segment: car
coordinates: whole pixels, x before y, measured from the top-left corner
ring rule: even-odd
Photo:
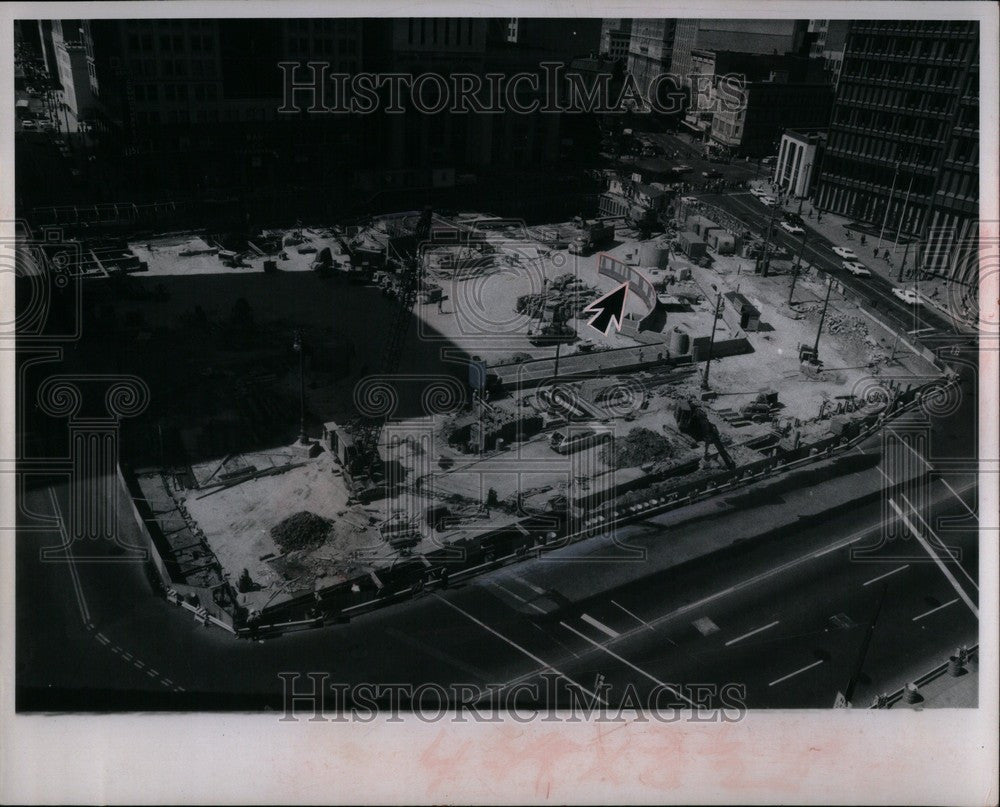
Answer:
[[[767,195],[766,191],[760,188],[754,187],[750,189],[751,196],[752,195],[759,198]]]
[[[22,121],[22,129],[29,130],[33,130],[37,128],[37,124],[35,120],[29,119]]]
[[[783,221],[780,225],[782,229],[791,234],[800,234],[805,232],[804,228],[800,226],[789,221]]]
[[[681,202],[685,204],[695,204],[699,202],[699,198],[692,196],[685,196],[680,199]]]
[[[759,198],[762,204],[769,207],[777,204],[776,198],[771,196],[761,196]]]
[[[784,220],[793,224],[801,226],[804,226],[804,221],[801,216],[794,212],[788,211],[783,214]]]
[[[891,292],[900,300],[909,305],[916,305],[921,301],[916,291],[911,288],[904,289],[896,287]]]
[[[845,260],[857,260],[858,257],[852,249],[843,247],[835,246],[832,251],[839,257]]]
[[[770,166],[776,163],[778,157],[773,155],[763,158],[761,161],[761,165],[766,166]]]
[[[694,170],[688,165],[681,164],[671,168],[671,171],[676,174],[685,174]]]
[[[701,172],[704,178],[711,179],[719,178],[723,176],[723,174],[717,170],[712,169]]]
[[[861,263],[857,261],[848,261],[844,260],[842,264],[843,268],[851,274],[855,276],[871,276],[871,271]]]

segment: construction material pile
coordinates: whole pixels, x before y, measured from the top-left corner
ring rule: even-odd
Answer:
[[[274,541],[284,552],[317,547],[325,541],[333,526],[332,521],[308,511],[300,511],[286,518],[271,528],[270,534]]]
[[[663,435],[643,427],[634,427],[625,438],[616,439],[613,444],[605,446],[600,453],[601,460],[610,466],[616,468],[636,467],[669,459],[673,453],[673,447],[670,441]]]
[[[518,297],[515,309],[518,314],[536,314],[543,305],[550,310],[559,307],[570,316],[579,316],[586,307],[601,295],[600,289],[582,282],[574,273],[564,273],[551,281],[545,292],[524,294]]]

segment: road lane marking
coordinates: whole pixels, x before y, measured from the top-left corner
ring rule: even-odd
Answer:
[[[635,614],[618,603],[614,600],[610,600],[611,604],[617,607],[628,615],[647,628],[652,631],[655,630],[653,626],[643,620]]]
[[[768,684],[769,688],[809,670],[823,663],[823,659],[816,661],[797,670],[773,681]]]
[[[517,575],[510,575],[513,579],[521,583],[532,590],[535,593],[540,595],[545,593],[545,590],[539,587],[527,580]]]
[[[893,498],[888,498],[889,503],[910,531],[939,567],[959,595],[978,619],[979,615],[977,608],[937,554],[895,502]]]
[[[776,620],[768,624],[750,631],[740,636],[730,640],[725,643],[725,646],[730,646],[754,635],[769,629],[779,624],[779,620]]]
[[[600,650],[637,672],[672,694],[690,705],[694,708],[698,708],[694,702],[679,692],[673,687],[661,681],[646,671],[599,643],[582,633],[576,630],[564,622],[560,622],[561,625],[589,643],[596,649]]]
[[[940,481],[944,484],[957,500],[961,503],[974,519],[978,522],[978,516],[965,501],[950,485],[947,481],[942,478]]]
[[[510,589],[494,581],[487,581],[492,585],[500,589],[516,599],[517,600],[533,608],[540,613],[547,613],[544,609],[522,597]]]
[[[912,618],[912,621],[916,622],[927,616],[958,602],[959,602],[959,598],[954,598],[954,599],[933,608]]]
[[[441,596],[439,592],[431,592],[431,595],[472,622],[488,632],[494,635],[546,669],[551,670],[557,675],[567,680],[586,694],[595,698],[603,704],[607,705],[605,700],[568,676],[549,663],[519,645],[515,642],[480,620],[468,612]]]
[[[933,466],[918,452],[908,443],[903,438],[900,434],[890,427],[887,430],[891,433],[896,436],[900,443],[905,447],[921,461],[927,469],[933,470]]]
[[[861,584],[865,587],[871,584],[903,570],[909,567],[909,564],[904,564],[904,565],[871,579]]]
[[[941,548],[948,549],[916,508],[903,493],[899,493],[902,499],[918,518],[926,530],[934,539]],[[965,576],[978,593],[979,588],[977,583],[965,569],[959,561],[950,550],[947,551],[948,557],[958,568]]]
[[[825,549],[812,555],[813,558],[817,558],[846,547],[861,540],[867,536],[865,534],[852,539],[846,543],[839,543]]]
[[[618,637],[620,634],[589,615],[585,613],[581,615],[581,620],[594,627],[613,639]]]
[[[69,539],[62,513],[54,490],[50,487],[48,490],[50,501],[52,505],[62,543],[65,548],[68,561],[68,565],[80,614],[85,627],[92,628],[91,617],[76,566],[76,562],[72,549],[73,541]]]

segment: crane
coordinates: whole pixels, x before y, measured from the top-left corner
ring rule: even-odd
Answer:
[[[419,289],[422,269],[420,245],[430,237],[433,212],[428,206],[420,216],[413,233],[414,242],[412,251],[407,250],[403,255],[398,284],[398,307],[389,325],[389,332],[381,354],[379,372],[383,375],[391,375],[397,371],[400,362],[403,344]],[[351,471],[357,477],[373,478],[378,462],[378,444],[385,422],[385,418],[371,418],[361,422],[355,432],[357,459]]]

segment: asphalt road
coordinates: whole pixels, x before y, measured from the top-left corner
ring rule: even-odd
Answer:
[[[908,332],[916,332],[925,343],[935,335],[926,329],[934,329],[938,335],[955,333],[955,327],[932,308],[924,305],[908,305],[897,298],[892,292],[895,285],[874,272],[870,277],[856,277],[842,267],[843,260],[832,251],[833,246],[844,246],[854,249],[863,264],[868,259],[855,241],[834,244],[806,224],[807,234],[803,249],[802,235],[789,234],[779,226],[781,211],[766,206],[747,191],[722,194],[696,194],[703,200],[720,208],[746,222],[754,232],[765,233],[770,216],[778,217],[772,229],[772,239],[797,256],[801,248],[803,261],[818,267],[878,307],[882,314]]]
[[[630,681],[641,699],[659,691],[661,708],[673,698],[715,704],[721,698],[755,707],[827,707],[850,679],[883,583],[888,587],[853,702],[865,707],[875,693],[893,690],[958,647],[976,641],[977,529],[974,466],[966,463],[932,480],[919,516],[903,498],[895,498],[917,532],[961,551],[960,562],[945,563],[958,588],[916,539],[878,546],[886,505],[876,497],[827,520],[803,526],[682,567],[669,568],[669,543],[687,529],[695,536],[735,532],[732,521],[707,520],[674,530],[641,523],[626,530],[627,543],[648,548],[646,562],[592,557],[614,547],[597,539],[570,547],[565,554],[591,556],[591,562],[540,558],[502,569],[466,584],[361,616],[349,623],[252,642],[194,624],[190,614],[156,597],[143,566],[133,562],[39,562],[39,549],[62,541],[58,522],[17,536],[17,708],[101,710],[152,708],[247,709],[282,708],[281,673],[325,674],[330,682],[470,684],[470,692],[492,688],[510,703],[535,703],[546,698],[532,687],[557,684],[557,697],[565,706],[569,682],[618,704]],[[30,513],[59,516],[67,510],[66,489],[59,485],[28,492],[24,504]],[[971,437],[960,414],[933,422],[939,443],[960,452]],[[752,489],[740,521],[747,536],[758,518]],[[974,407],[974,396],[966,395],[962,406],[966,414]],[[81,549],[98,554],[110,552],[104,545]],[[823,497],[826,482],[806,492]],[[311,688],[309,679],[298,679],[298,690]],[[877,440],[862,449],[877,452]]]

